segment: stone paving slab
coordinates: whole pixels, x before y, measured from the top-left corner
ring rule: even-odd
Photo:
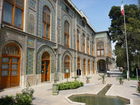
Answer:
[[[97,75],[93,77],[92,77],[89,84],[85,84],[83,87],[76,89],[60,91],[59,94],[60,95],[52,95],[52,83],[44,83],[36,86],[32,86],[33,89],[35,90],[33,104],[36,105],[77,105],[79,104],[69,102],[67,99],[67,97],[73,94],[82,94],[87,93],[92,94],[96,94],[107,84],[113,84],[112,86],[106,94],[107,95],[115,96],[119,96],[131,99],[132,101],[133,99],[133,104],[131,105],[140,105],[140,94],[136,92],[137,85],[137,81],[131,81],[125,80],[123,85],[120,85],[118,80],[117,79],[112,77],[108,78],[106,78],[106,84],[102,84],[99,80],[100,77]],[[0,93],[0,97],[6,95],[15,95],[17,93],[21,92],[22,88],[10,88],[12,89],[7,89],[1,92]],[[84,80],[86,79],[82,77],[81,79],[80,77],[80,81],[87,82]],[[65,81],[67,80],[63,80],[63,82]],[[69,81],[71,81],[70,79]]]

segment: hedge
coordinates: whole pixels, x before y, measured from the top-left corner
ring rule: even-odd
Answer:
[[[58,90],[62,90],[75,89],[80,87],[83,86],[83,82],[75,81],[71,82],[66,82],[58,84]]]

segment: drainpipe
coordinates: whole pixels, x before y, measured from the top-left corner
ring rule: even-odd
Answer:
[[[59,70],[58,65],[58,18],[57,20],[58,16],[58,0],[56,0],[56,10],[55,14],[56,12],[55,17],[55,21],[56,19],[55,24],[55,30],[56,44],[56,49],[55,47],[56,55],[56,72],[54,74],[54,82],[56,82],[58,78],[58,68]]]

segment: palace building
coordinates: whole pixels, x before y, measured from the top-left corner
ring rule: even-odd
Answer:
[[[67,78],[71,78],[77,75],[77,70],[79,69],[81,70],[80,77],[93,76],[97,73],[104,72],[111,69],[112,65],[112,57],[111,40],[109,35],[107,31],[97,32],[94,29],[90,24],[86,16],[80,11],[79,11],[71,1],[72,0],[0,0],[0,88],[23,87],[30,85],[36,85],[40,84],[44,82],[48,82],[61,81]]]

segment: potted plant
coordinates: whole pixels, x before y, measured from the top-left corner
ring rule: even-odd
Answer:
[[[119,82],[121,86],[124,82],[123,79],[123,78],[124,77],[119,77]]]
[[[90,83],[90,78],[92,77],[86,76],[86,83]]]
[[[101,79],[102,80],[102,84],[105,84],[105,80],[106,74],[104,73],[103,75],[99,75],[101,78],[99,80]]]
[[[75,82],[78,78],[78,76],[75,76],[71,78],[74,78]]]

